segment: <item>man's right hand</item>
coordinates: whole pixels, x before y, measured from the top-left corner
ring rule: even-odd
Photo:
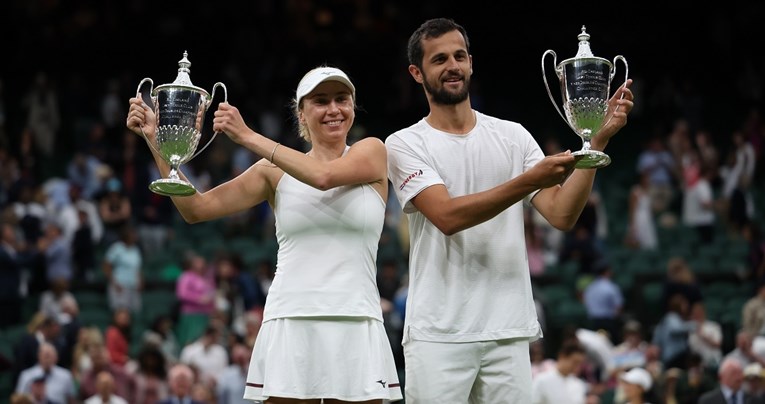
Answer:
[[[577,159],[570,151],[567,151],[546,157],[525,173],[531,176],[533,183],[537,185],[539,189],[542,189],[561,184],[572,172]]]

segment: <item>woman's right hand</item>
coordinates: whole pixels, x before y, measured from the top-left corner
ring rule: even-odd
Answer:
[[[127,118],[127,125],[128,129],[141,136],[148,136],[149,139],[153,139],[156,134],[156,117],[154,113],[143,101],[140,97],[134,97],[129,100],[129,110]]]

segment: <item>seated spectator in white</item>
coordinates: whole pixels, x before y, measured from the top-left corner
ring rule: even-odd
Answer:
[[[556,364],[555,360],[550,358],[546,358],[545,353],[544,342],[540,339],[529,343],[529,350],[532,374],[532,380],[542,373],[555,368]]]
[[[644,399],[649,393],[653,384],[652,377],[648,371],[642,368],[634,368],[620,376],[621,385],[620,386],[622,390],[625,404],[643,404],[648,402]]]
[[[696,324],[697,328],[689,334],[689,345],[690,351],[698,354],[702,359],[702,365],[708,369],[716,369],[719,365],[722,358],[722,328],[720,324],[707,318],[705,307],[702,300],[693,304],[691,309],[690,318]]]
[[[180,356],[180,362],[197,369],[203,382],[217,382],[219,376],[228,365],[229,361],[226,349],[218,343],[219,332],[213,326],[208,326],[203,335],[193,342],[185,346],[182,350]]]
[[[585,404],[588,389],[587,384],[578,377],[578,371],[586,359],[586,351],[578,342],[571,340],[563,344],[558,353],[556,366],[551,369],[536,376],[532,382],[532,404],[551,404],[558,403]]]
[[[763,366],[765,366],[765,357],[757,354],[753,349],[753,338],[751,334],[741,329],[736,336],[736,348],[729,352],[723,359],[736,359],[743,369],[751,363],[758,363]]]
[[[43,378],[47,398],[51,400],[62,403],[75,403],[75,387],[74,380],[69,370],[56,365],[58,358],[58,354],[54,345],[46,342],[40,344],[38,352],[38,363],[35,365],[22,371],[19,377],[15,390],[18,393],[32,393],[33,381]]]
[[[115,394],[115,381],[111,374],[107,371],[102,371],[97,375],[96,386],[97,393],[87,398],[84,402],[84,404],[128,404],[128,401],[121,397]]]
[[[58,279],[50,283],[50,288],[42,293],[40,297],[39,310],[47,316],[55,319],[62,325],[68,322],[67,319],[62,310],[62,303],[65,298],[74,298],[74,296],[69,289],[69,282],[65,279]]]
[[[612,356],[613,369],[615,373],[620,373],[635,367],[644,367],[646,363],[646,354],[649,344],[644,338],[642,334],[642,325],[636,320],[630,320],[625,323],[622,331],[623,339],[621,343],[613,348],[612,352]]]

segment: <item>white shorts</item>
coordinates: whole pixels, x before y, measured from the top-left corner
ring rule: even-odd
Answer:
[[[393,401],[403,399],[390,343],[382,322],[367,318],[323,317],[319,318],[281,318],[264,322],[255,343],[247,377],[244,398],[250,400],[264,400],[273,397],[306,399],[329,398],[347,401],[362,401],[380,399]]]
[[[529,341],[526,337],[493,341],[450,343],[411,340],[404,344],[406,375],[405,395],[407,404],[488,403],[531,403],[531,369],[529,355]]]

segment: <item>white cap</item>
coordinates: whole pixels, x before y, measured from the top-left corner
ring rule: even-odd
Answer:
[[[640,386],[641,386],[644,391],[648,391],[651,387],[652,383],[652,378],[648,371],[642,368],[637,367],[630,369],[627,373],[622,374],[621,379],[622,381]]]
[[[744,368],[743,372],[745,377],[753,377],[751,376],[759,377],[763,377],[763,370],[762,366],[758,363],[755,362],[748,365]]]
[[[320,84],[326,81],[337,81],[348,87],[351,91],[351,95],[355,100],[355,88],[354,86],[348,77],[342,70],[332,67],[320,67],[312,70],[305,74],[299,83],[296,92],[296,99],[298,104],[300,103],[301,99],[312,91]]]

